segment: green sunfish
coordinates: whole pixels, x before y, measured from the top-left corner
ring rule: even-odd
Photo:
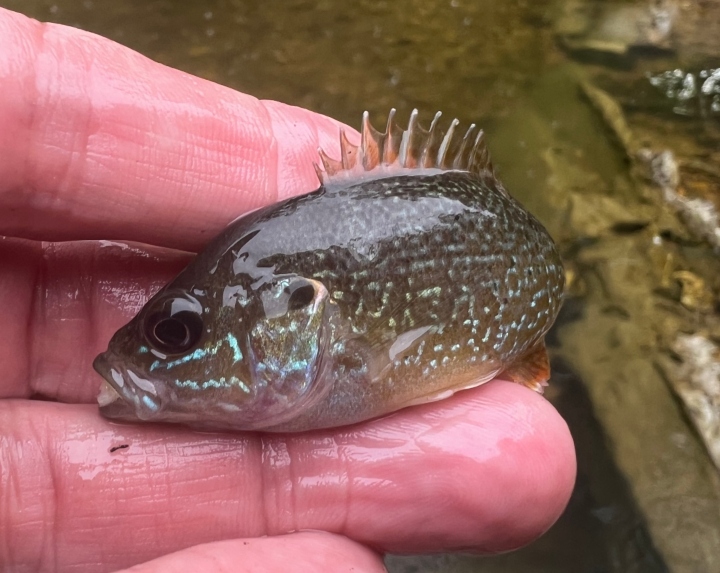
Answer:
[[[353,146],[341,131],[341,160],[333,160],[320,150],[323,169],[315,165],[321,184],[317,190],[248,213],[231,223],[175,279],[156,294],[133,319],[112,337],[107,351],[97,357],[93,366],[107,381],[99,396],[101,414],[116,420],[180,423],[207,430],[303,431],[357,423],[417,404],[438,400],[501,376],[542,392],[550,373],[543,337],[559,313],[565,278],[557,249],[545,228],[507,192],[494,175],[482,132],[473,126],[463,135],[454,119],[445,134],[438,126],[439,112],[427,131],[419,126],[415,110],[405,131],[394,122],[392,110],[385,133],[375,131],[364,113],[360,146]]]

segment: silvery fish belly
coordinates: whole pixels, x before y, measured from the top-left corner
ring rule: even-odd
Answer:
[[[319,152],[324,168],[316,167],[321,184],[317,190],[249,213],[233,222],[174,280],[153,297],[138,315],[112,337],[107,351],[96,358],[94,367],[107,381],[99,397],[101,412],[109,419],[181,423],[208,430],[301,431],[352,424],[417,404],[441,399],[501,376],[540,391],[550,375],[543,337],[556,318],[562,299],[563,269],[555,245],[542,225],[507,193],[494,174],[480,130],[457,131],[457,119],[443,133],[436,115],[429,130],[421,128],[413,111],[407,131],[396,126],[391,113],[385,133],[376,132],[364,115],[360,146],[351,145],[341,132],[341,160],[334,160]]]

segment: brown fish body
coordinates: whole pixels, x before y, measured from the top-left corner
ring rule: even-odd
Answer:
[[[339,171],[314,192],[255,211],[230,224],[170,285],[157,294],[133,321],[117,333],[96,366],[123,399],[107,400],[102,409],[108,417],[180,422],[206,428],[250,430],[296,431],[344,425],[376,417],[409,405],[435,400],[483,383],[503,372],[534,388],[545,380],[547,366],[542,339],[558,313],[562,297],[563,270],[556,248],[543,226],[505,191],[492,172],[480,137],[469,147],[446,136],[444,149],[432,129],[412,146],[413,122],[404,148],[365,126],[361,148],[342,151],[353,158],[355,165],[343,165],[324,159],[327,172]],[[377,163],[390,154],[392,168],[366,164],[373,154]],[[387,134],[398,134],[391,122]]]

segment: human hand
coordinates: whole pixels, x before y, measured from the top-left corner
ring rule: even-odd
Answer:
[[[378,552],[497,551],[518,547],[543,533],[561,513],[572,489],[575,467],[573,444],[564,421],[543,398],[518,385],[497,381],[437,403],[408,409],[382,419],[349,428],[296,435],[202,434],[179,427],[116,425],[99,418],[95,397],[101,380],[90,365],[114,331],[136,312],[148,297],[186,264],[190,255],[168,249],[196,250],[233,218],[250,208],[314,188],[316,177],[312,167],[318,145],[337,154],[338,123],[301,109],[256,99],[164,67],[107,40],[70,28],[42,24],[0,9],[0,234],[15,238],[0,239],[0,366],[0,565],[15,571],[110,571],[151,560],[134,571],[382,571]],[[158,247],[126,246],[108,240],[136,241]],[[38,241],[91,240],[55,244]]]

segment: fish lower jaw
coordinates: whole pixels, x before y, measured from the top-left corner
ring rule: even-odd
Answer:
[[[111,404],[121,398],[119,394],[112,385],[110,385],[107,381],[103,381],[100,387],[97,399],[100,408]]]

